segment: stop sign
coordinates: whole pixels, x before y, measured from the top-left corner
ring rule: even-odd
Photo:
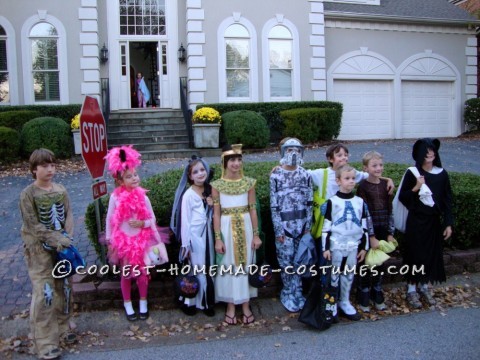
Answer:
[[[93,179],[103,177],[105,168],[106,161],[104,158],[107,153],[107,137],[105,121],[98,103],[97,99],[86,95],[80,115],[81,148],[82,156]]]

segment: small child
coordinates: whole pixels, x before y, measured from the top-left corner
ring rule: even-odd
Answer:
[[[199,291],[195,298],[179,298],[182,303],[181,310],[188,316],[196,315],[197,309],[203,310],[206,315],[211,317],[215,315],[214,308],[215,304],[214,281],[210,271],[211,266],[215,263],[212,226],[213,202],[211,195],[211,186],[209,182],[211,173],[208,165],[203,159],[193,155],[185,169],[176,191],[171,220],[171,229],[175,233],[177,240],[181,241],[181,251],[180,256],[181,260],[189,259],[191,266],[197,266],[199,270],[204,267],[206,272],[197,272],[196,276],[200,284]],[[186,190],[187,182],[191,185]]]
[[[35,181],[20,193],[20,207],[22,218],[21,236],[24,242],[24,249],[28,272],[32,285],[32,295],[30,311],[30,326],[36,354],[42,359],[52,359],[57,358],[62,354],[59,345],[60,339],[68,343],[73,343],[76,339],[76,335],[70,332],[70,326],[69,322],[70,286],[67,278],[61,279],[53,278],[52,274],[55,263],[55,254],[44,249],[44,244],[59,251],[72,245],[73,227],[73,215],[68,194],[63,185],[53,182],[56,160],[53,152],[47,149],[36,149],[31,155],[29,161],[30,171]]]
[[[293,266],[295,257],[301,237],[310,231],[311,226],[313,193],[311,175],[302,167],[304,147],[297,138],[286,138],[281,145],[281,154],[280,167],[275,167],[270,176],[270,196],[272,219],[276,240],[277,257],[280,266],[283,270],[288,266]],[[302,291],[302,280],[300,275],[292,274],[282,271],[281,276],[283,287],[280,295],[280,299],[284,307],[291,312],[298,312],[303,308],[305,301]]]
[[[141,108],[146,108],[147,106],[147,102],[149,101],[150,97],[150,93],[146,84],[144,80],[143,76],[144,75],[140,72],[137,73],[136,86],[136,90],[138,102],[138,107]]]
[[[407,217],[404,241],[404,263],[412,270],[414,266],[419,267],[424,266],[424,273],[415,273],[411,271],[406,275],[407,283],[407,301],[411,307],[416,309],[423,307],[415,285],[420,284],[420,294],[430,306],[436,305],[436,301],[428,288],[428,283],[444,282],[446,278],[443,259],[443,240],[449,239],[452,234],[453,219],[452,208],[452,193],[448,174],[442,167],[439,153],[440,141],[436,139],[425,138],[416,141],[413,147],[412,156],[415,161],[415,165],[420,175],[417,179],[410,169],[406,171],[400,191],[399,199],[409,211]],[[431,193],[430,197],[422,195],[422,188],[426,185]]]
[[[149,316],[147,296],[150,277],[143,258],[149,247],[156,244],[161,245],[161,239],[156,227],[156,221],[151,204],[146,194],[147,190],[140,187],[140,179],[135,169],[141,164],[139,153],[130,146],[111,148],[106,156],[108,163],[108,169],[119,186],[113,192],[110,198],[106,219],[106,240],[109,245],[108,253],[110,262],[121,266],[121,278],[120,282],[127,321],[137,321],[137,315],[132,306],[131,299],[131,280],[135,277],[140,296],[139,304],[140,308],[138,317],[142,320],[146,320]],[[162,244],[160,255],[165,263],[169,260]]]
[[[362,318],[351,304],[349,298],[354,276],[353,270],[358,261],[362,262],[368,249],[367,208],[362,198],[353,195],[355,184],[356,170],[348,165],[344,165],[336,170],[336,181],[340,190],[328,200],[326,210],[322,233],[322,247],[323,257],[331,262],[336,271],[332,271],[331,280],[331,285],[337,288],[340,277],[341,288],[339,306],[345,317],[356,322]],[[350,271],[345,271],[345,265]],[[338,269],[341,272],[339,276]]]
[[[367,205],[373,225],[369,226],[370,244],[370,248],[376,249],[379,245],[379,239],[390,241],[394,240],[393,235],[395,230],[392,211],[391,199],[387,189],[387,181],[381,178],[383,171],[383,156],[379,153],[375,151],[369,151],[363,157],[363,169],[369,174],[368,178],[361,181],[357,189],[356,195],[362,198]],[[385,310],[384,297],[381,285],[382,278],[381,274],[385,271],[382,265],[376,268],[376,273],[369,271],[359,278],[359,286],[357,292],[357,298],[361,310],[368,313],[370,310],[369,304],[371,299],[377,310]]]

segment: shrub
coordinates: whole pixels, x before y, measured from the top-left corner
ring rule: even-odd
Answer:
[[[0,113],[7,111],[21,111],[25,110],[32,111],[36,111],[40,113],[39,117],[54,117],[62,119],[69,124],[71,120],[76,114],[80,112],[82,105],[80,104],[70,104],[68,105],[28,105],[12,106],[4,107],[0,106]]]
[[[224,123],[224,130],[226,141],[231,144],[235,144],[239,143],[243,144],[245,148],[264,148],[268,145],[270,136],[268,127],[265,119],[260,115],[252,111],[244,110],[235,111],[226,113],[222,116]]]
[[[12,162],[18,159],[19,157],[20,144],[20,140],[19,133],[15,130],[8,127],[0,126],[0,163],[4,164]]]
[[[464,118],[465,124],[470,125],[468,126],[473,126],[478,130],[480,130],[480,99],[478,98],[474,98],[467,100],[465,103]]]
[[[285,110],[279,113],[284,122],[285,127],[283,133],[284,136],[289,136],[298,138],[307,143],[312,143],[321,140],[330,140],[337,137],[339,133],[341,125],[341,119],[335,109],[317,108],[301,108],[299,109]]]
[[[336,110],[340,119],[342,117],[343,106],[340,102],[324,101],[293,101],[291,102],[271,102],[249,103],[224,103],[206,104],[198,105],[196,108],[197,110],[203,107],[210,107],[216,109],[222,115],[227,112],[241,110],[249,110],[257,112],[266,119],[270,132],[270,142],[277,143],[282,137],[284,126],[283,121],[279,114],[281,111],[290,109],[315,107],[318,108],[330,108]]]
[[[455,220],[453,238],[448,242],[452,246],[467,248],[480,246],[480,196],[480,176],[470,174],[450,173],[451,180],[454,197],[453,202],[453,209]],[[273,265],[277,264],[275,248],[275,238],[271,219],[269,189],[269,176],[272,169],[279,162],[260,162],[254,163],[244,162],[244,169],[245,175],[257,179],[256,194],[261,206],[262,231],[266,234],[265,249],[265,256],[268,262]],[[175,190],[182,174],[182,169],[175,169],[149,178],[142,182],[142,186],[150,190],[148,194],[159,226],[169,226]],[[394,183],[398,185],[407,167],[402,164],[385,164],[385,170],[384,175],[393,179]],[[87,227],[90,239],[95,245],[96,237],[95,216],[92,203],[90,204],[85,215]],[[328,166],[324,163],[306,163],[304,168],[313,169],[322,168]],[[178,252],[179,243],[168,245],[169,256]],[[213,165],[215,172],[215,179],[220,177],[221,171],[218,165]],[[355,168],[360,169],[361,163],[351,163]],[[171,259],[177,259],[176,255],[172,255]],[[401,234],[397,234],[401,243]]]
[[[68,124],[63,120],[58,118],[42,117],[31,120],[24,125],[21,132],[21,147],[23,156],[28,157],[33,150],[40,148],[46,148],[51,150],[59,158],[67,158],[72,155],[73,147],[73,142],[69,124]]]
[[[41,113],[37,111],[27,110],[22,110],[20,111],[14,111],[0,112],[0,126],[3,126],[11,128],[20,132],[24,124],[30,120],[41,116]]]

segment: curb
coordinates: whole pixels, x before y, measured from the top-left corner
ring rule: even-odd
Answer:
[[[84,275],[74,274],[72,278],[72,295],[74,310],[79,311],[118,309],[123,308],[123,303],[119,279],[103,279],[94,275]],[[173,309],[178,307],[173,288],[174,277],[171,275],[152,273],[152,278],[149,287],[149,304],[155,308],[164,310]],[[457,275],[465,272],[476,273],[480,272],[480,248],[467,250],[445,251],[444,256],[445,271],[447,276]],[[393,256],[385,264],[386,268],[396,273],[384,274],[382,283],[387,284],[403,282],[402,269],[402,258]],[[279,273],[274,273],[272,280],[267,287],[259,289],[257,298],[277,298],[281,288],[281,282]],[[132,300],[138,301],[138,293],[133,284]]]

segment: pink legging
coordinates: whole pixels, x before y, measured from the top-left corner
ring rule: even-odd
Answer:
[[[149,276],[143,273],[137,277],[136,276],[136,281],[140,297],[140,299],[146,299],[148,292]],[[128,278],[121,276],[120,282],[122,294],[124,301],[131,301],[131,286],[132,278]]]

